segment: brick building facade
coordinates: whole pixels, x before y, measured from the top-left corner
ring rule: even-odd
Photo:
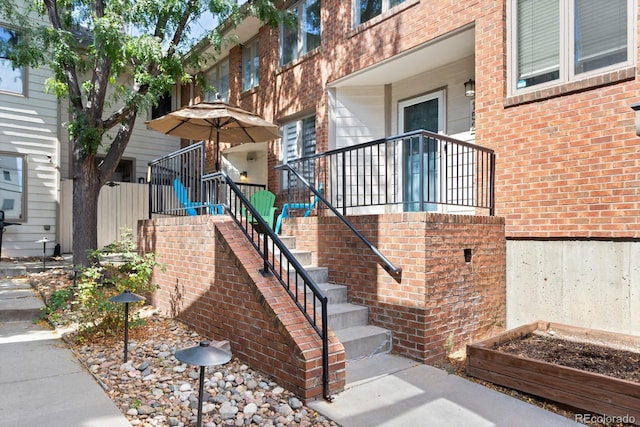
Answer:
[[[617,27],[618,45],[609,48],[578,43],[576,22],[583,11],[570,1],[546,2],[557,9],[543,10],[541,5],[525,1],[382,1],[380,13],[365,17],[354,5],[367,2],[333,0],[286,2],[286,7],[305,9],[319,6],[319,42],[310,51],[303,48],[298,58],[283,64],[281,30],[262,27],[248,20],[235,29],[241,43],[218,57],[229,62],[229,102],[250,110],[284,127],[307,116],[315,119],[315,152],[320,152],[402,133],[406,127],[402,120],[404,111],[425,99],[436,99],[441,128],[433,130],[492,149],[498,155],[495,176],[495,215],[506,219],[507,325],[512,326],[540,319],[630,333],[640,333],[640,249],[640,157],[631,104],[637,101],[638,15],[636,0],[614,2],[619,16],[612,27],[606,10],[586,10],[597,19],[584,20],[584,29],[594,29],[594,40],[604,39],[597,32]],[[551,64],[551,74],[534,69],[525,74],[518,49],[526,43],[541,43],[535,25],[529,28],[522,18],[526,15],[557,26],[558,64]],[[267,175],[260,182],[277,194],[282,194],[281,173],[272,168],[287,159],[283,141],[273,141],[266,148]],[[243,91],[243,48],[254,39],[259,41],[259,85]],[[475,80],[475,98],[465,98],[464,82]],[[581,52],[591,50],[599,62],[585,65],[590,59]],[[559,19],[544,21],[547,11]],[[533,56],[531,63],[543,60]],[[244,163],[237,170],[252,166]]]

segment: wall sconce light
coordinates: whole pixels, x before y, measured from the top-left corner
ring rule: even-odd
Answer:
[[[248,180],[248,175],[247,171],[244,171],[240,173],[240,181],[245,182]]]
[[[464,83],[465,96],[468,97],[475,97],[475,82],[473,79],[469,79],[468,81]]]

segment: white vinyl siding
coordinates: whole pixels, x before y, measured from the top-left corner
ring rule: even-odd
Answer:
[[[384,91],[384,86],[356,86],[356,87],[337,88],[334,112],[335,130],[335,148],[368,142],[385,136]]]

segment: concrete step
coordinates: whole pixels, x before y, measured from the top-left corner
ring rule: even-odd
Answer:
[[[280,235],[279,237],[280,239],[290,251],[296,249],[296,240],[295,236]]]
[[[331,283],[325,283],[327,282],[319,284],[320,289],[324,292],[328,299],[328,304],[333,304],[348,303],[348,297],[347,286]]]
[[[11,277],[22,276],[27,274],[27,267],[25,266],[15,266],[7,265],[9,266],[4,266],[0,267],[0,277]]]
[[[386,329],[371,325],[365,325],[336,330],[334,332],[340,341],[344,346],[347,360],[354,360],[373,355],[379,354],[390,353],[392,346],[392,335],[390,331]]]
[[[293,249],[289,249],[298,262],[303,266],[311,266],[313,261],[312,258],[312,252],[308,251],[304,251]],[[279,259],[280,254],[280,250],[276,249],[274,252],[277,259]]]
[[[307,271],[316,283],[328,298],[328,325],[334,332],[344,346],[347,360],[354,360],[378,354],[390,353],[392,346],[392,335],[391,331],[376,326],[368,325],[368,307],[348,303],[348,286],[328,282],[328,268],[312,266],[313,256],[312,252],[296,251],[295,236],[280,236],[281,239]],[[311,291],[306,298],[312,299]]]
[[[305,269],[311,278],[317,284],[321,283],[328,282],[328,267],[308,266],[304,266]],[[295,273],[292,268],[290,272],[293,281],[294,277]],[[302,283],[302,277],[298,278],[300,283]]]
[[[324,282],[325,283],[317,283],[318,287],[322,290],[327,297],[329,304],[348,303],[347,296],[347,286],[337,284]],[[311,298],[312,292],[308,290],[308,298]]]
[[[40,317],[41,309],[44,305],[37,293],[26,280],[4,280],[0,281],[0,322],[32,321]]]
[[[330,304],[328,307],[328,325],[333,331],[337,330],[344,329],[356,326],[363,326],[368,324],[368,307],[347,303],[340,303],[338,304]]]

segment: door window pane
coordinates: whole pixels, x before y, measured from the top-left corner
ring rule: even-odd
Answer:
[[[440,154],[438,140],[423,135],[406,138],[403,143],[403,187],[404,211],[436,211],[439,192]],[[399,108],[401,108],[403,132],[408,132],[421,129],[436,133],[444,131],[444,92],[439,92],[400,103]]]

